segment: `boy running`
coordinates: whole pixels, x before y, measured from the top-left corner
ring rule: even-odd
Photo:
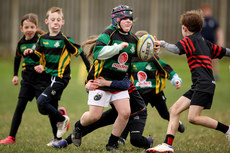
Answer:
[[[230,49],[221,47],[214,44],[208,41],[203,38],[200,32],[203,26],[203,16],[201,12],[197,10],[193,10],[185,13],[181,15],[180,22],[182,26],[182,34],[184,38],[175,44],[170,44],[164,41],[156,41],[156,45],[160,45],[170,52],[181,55],[182,54],[186,54],[187,59],[189,67],[191,72],[193,85],[191,87],[184,95],[180,97],[177,101],[170,109],[170,120],[168,126],[167,134],[164,143],[153,148],[146,149],[146,152],[157,153],[155,152],[168,153],[173,153],[174,151],[172,146],[174,138],[178,128],[179,124],[179,120],[180,114],[184,111],[188,109],[188,119],[190,123],[214,129],[219,131],[225,133],[228,140],[230,143],[230,130],[229,126],[221,123],[207,116],[202,116],[201,114],[204,109],[210,109],[212,104],[213,97],[215,89],[215,81],[213,76],[212,65],[212,59],[218,58],[220,59],[224,56],[230,56]]]
[[[58,102],[60,99],[63,91],[68,84],[71,77],[70,72],[70,65],[71,55],[78,56],[83,51],[75,45],[72,39],[68,38],[61,32],[61,26],[65,24],[63,12],[61,8],[55,7],[51,7],[53,8],[49,9],[46,15],[45,23],[48,25],[49,32],[46,34],[41,36],[38,42],[37,46],[35,50],[29,49],[24,52],[24,56],[25,55],[29,54],[33,60],[37,60],[44,56],[45,62],[45,69],[47,81],[47,85],[46,88],[40,96],[38,97],[37,102],[40,113],[44,115],[48,115],[50,120],[54,136],[54,140],[49,143],[51,146],[53,142],[59,141],[66,131],[69,123],[69,118],[67,115],[65,109],[62,115],[58,108]],[[31,55],[32,52],[36,53]]]

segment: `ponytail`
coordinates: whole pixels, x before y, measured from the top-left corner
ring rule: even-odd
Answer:
[[[94,48],[96,44],[96,40],[98,39],[98,36],[90,36],[90,39],[85,41],[85,42],[82,43],[82,48],[84,52],[88,52],[87,55],[87,57],[88,59],[92,57],[93,51]],[[88,48],[85,48],[89,45],[88,49],[90,50],[86,51],[84,51]]]

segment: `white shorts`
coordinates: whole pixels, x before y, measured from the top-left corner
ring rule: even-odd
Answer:
[[[93,105],[97,106],[108,107],[110,103],[111,102],[116,101],[114,100],[129,98],[129,95],[128,90],[122,91],[114,94],[109,92],[107,92],[100,90],[91,90],[90,92],[89,90],[88,99],[88,105]]]

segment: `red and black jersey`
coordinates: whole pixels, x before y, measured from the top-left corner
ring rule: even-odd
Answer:
[[[226,49],[216,45],[204,39],[200,33],[194,33],[194,34],[184,38],[176,43],[176,45],[180,50],[180,54],[186,54],[187,58],[187,61],[191,72],[193,85],[192,84],[192,89],[210,93],[214,93],[215,87],[215,81],[213,76],[212,65],[212,59],[217,58],[222,58],[226,53]]]

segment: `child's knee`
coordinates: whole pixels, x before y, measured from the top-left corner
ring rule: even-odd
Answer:
[[[188,115],[188,121],[193,124],[194,124],[198,123],[196,121],[196,117],[192,115]]]
[[[124,119],[127,120],[129,119],[130,115],[130,111],[121,111],[123,112],[119,112],[118,115],[119,116]]]
[[[39,112],[44,115],[47,115],[46,108],[46,104],[49,100],[49,98],[41,94],[38,98],[37,100],[37,104]]]
[[[99,120],[101,118],[102,114],[98,113],[90,113],[90,117],[93,122],[95,122]]]

